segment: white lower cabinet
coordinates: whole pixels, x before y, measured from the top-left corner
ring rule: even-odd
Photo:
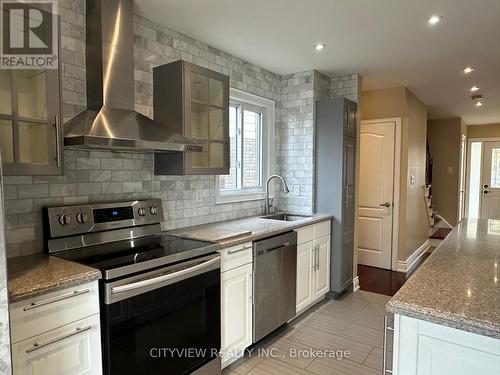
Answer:
[[[313,290],[314,300],[317,300],[325,295],[329,291],[330,287],[330,235],[319,238],[313,241],[313,249],[316,253],[316,266],[314,272]]]
[[[93,317],[76,322],[15,344],[12,347],[12,354],[14,374],[23,375],[83,375],[100,374],[102,370],[100,340],[99,315],[94,315]]]
[[[222,357],[222,369],[239,358],[244,354],[244,350],[252,344],[252,311],[253,269],[251,251],[251,245],[245,248],[221,252],[222,262],[227,253],[231,255],[238,251],[238,256],[242,259],[247,259],[247,264],[226,270],[221,275],[221,335]]]
[[[396,314],[394,320],[393,375],[446,375],[450,374],[457,375],[469,375],[473,374],[490,375],[500,375],[500,340],[416,319]]]
[[[98,282],[94,281],[85,284],[35,297],[31,299],[15,302],[10,305],[13,375],[102,375],[102,361],[99,310]]]
[[[313,285],[313,242],[311,241],[297,246],[297,271],[296,294],[296,312],[299,312],[314,302]]]
[[[330,242],[331,238],[330,233],[330,221],[326,221],[297,229],[298,238],[297,255],[297,271],[296,294],[296,312],[299,314],[318,301],[330,290]]]

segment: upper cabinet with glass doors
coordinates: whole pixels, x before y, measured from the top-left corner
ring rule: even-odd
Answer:
[[[204,149],[200,152],[190,152],[170,154],[155,154],[155,174],[192,175],[220,175],[229,173],[229,77],[214,71],[183,61],[177,61],[153,69],[154,90],[153,95],[155,120],[168,126],[179,133],[201,144]]]
[[[58,69],[44,70],[29,69],[31,70],[0,70],[0,143],[3,171],[3,175],[60,175],[61,170],[60,127],[60,102],[59,73]]]

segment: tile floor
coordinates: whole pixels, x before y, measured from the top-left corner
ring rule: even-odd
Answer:
[[[317,305],[252,348],[246,356],[232,364],[223,371],[223,375],[297,375],[306,374],[329,375],[380,375],[382,366],[383,320],[384,313],[393,318],[384,308],[390,297],[365,291],[347,294],[340,300],[327,300]],[[339,359],[343,353],[337,352],[337,358],[333,357],[334,351],[350,351],[349,355]],[[322,350],[326,350],[326,357],[321,357]],[[308,353],[316,353],[315,357]],[[388,358],[393,354],[389,351]]]

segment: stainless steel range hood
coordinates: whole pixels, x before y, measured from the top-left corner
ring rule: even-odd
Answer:
[[[69,120],[64,125],[64,143],[66,148],[95,148],[139,152],[168,152],[201,151],[201,145],[175,132],[164,125],[156,122],[134,110],[134,53],[133,0],[86,0],[86,56],[87,108]]]

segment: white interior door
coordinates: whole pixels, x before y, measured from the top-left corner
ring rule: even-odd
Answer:
[[[481,200],[481,218],[488,219],[500,219],[500,142],[484,142],[482,179]]]
[[[393,217],[394,175],[395,137],[396,124],[392,121],[386,122],[361,122],[360,139],[359,195],[357,225],[358,231],[358,263],[381,268],[391,269]]]

